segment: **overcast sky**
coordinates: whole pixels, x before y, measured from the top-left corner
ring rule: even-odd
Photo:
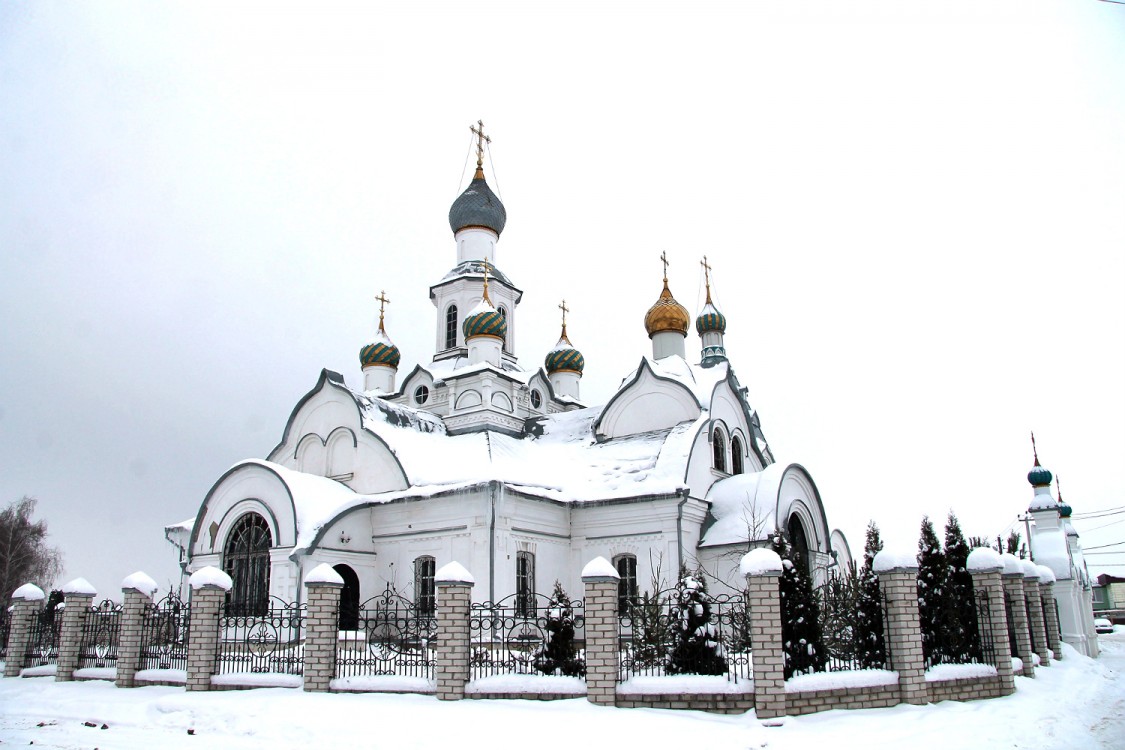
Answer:
[[[0,499],[34,495],[67,562],[63,580],[85,575],[106,596],[137,568],[166,585],[178,575],[162,526],[193,516],[212,483],[236,460],[265,456],[278,441],[292,408],[327,366],[359,387],[358,350],[376,328],[378,291],[388,294],[387,331],[403,352],[402,374],[432,356],[435,314],[427,292],[456,262],[446,211],[464,184],[471,123],[482,118],[493,139],[491,180],[509,211],[497,265],[523,290],[516,354],[534,368],[558,338],[558,302],[568,300],[570,338],[587,358],[582,397],[602,404],[650,348],[642,317],[661,289],[660,252],[669,254],[671,291],[695,315],[702,304],[701,256],[714,265],[716,302],[728,318],[727,350],[778,460],[806,465],[823,495],[830,525],[843,529],[858,552],[869,518],[901,545],[914,547],[920,518],[958,512],[966,534],[1004,534],[1031,498],[1029,430],[1076,512],[1125,507],[1125,5],[1089,0],[1013,2],[830,2],[662,5],[461,3],[408,13],[337,4],[0,3]],[[1087,547],[1125,540],[1125,514],[1078,524]],[[1125,555],[1091,557],[1095,570],[1125,575]]]

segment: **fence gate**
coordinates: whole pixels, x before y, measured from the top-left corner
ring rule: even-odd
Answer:
[[[431,607],[422,608],[400,595],[389,584],[383,593],[360,604],[356,611],[347,612],[341,607],[335,666],[335,677],[400,675],[433,679],[434,649],[437,628],[435,613]]]
[[[145,607],[143,614],[139,669],[171,669],[186,670],[189,638],[190,607],[175,594],[171,593],[158,602]]]
[[[77,669],[96,668],[115,668],[116,664],[122,605],[107,599],[96,605],[90,606],[85,615],[82,630],[82,636],[77,665]]]
[[[285,602],[274,596],[268,599],[249,607],[240,603],[227,603],[219,609],[218,620],[220,639],[214,674],[249,673],[280,673],[294,675],[303,675],[303,630],[307,605]]]

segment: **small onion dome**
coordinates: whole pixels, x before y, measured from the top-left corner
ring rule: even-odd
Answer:
[[[503,232],[506,222],[506,211],[501,201],[487,185],[482,172],[478,170],[477,174],[467,188],[453,203],[449,212],[449,223],[454,234],[465,228],[472,227],[482,227],[492,230],[498,235]]]
[[[1070,518],[1073,512],[1071,506],[1065,503],[1059,503],[1059,511],[1060,517],[1065,518]]]
[[[676,332],[686,337],[690,321],[689,312],[673,298],[668,286],[667,279],[665,279],[663,289],[658,300],[647,312],[645,318],[645,328],[650,338],[660,332]]]
[[[708,302],[696,320],[696,328],[697,332],[701,337],[704,333],[711,332],[716,332],[720,334],[725,334],[726,324],[726,319],[724,315],[716,309],[712,303]]]
[[[1027,476],[1029,482],[1033,487],[1046,486],[1050,485],[1053,477],[1050,471],[1038,464],[1037,460],[1035,465]]]
[[[490,336],[501,339],[505,338],[507,325],[506,317],[493,306],[486,296],[466,317],[463,324],[463,332],[466,340],[479,336]]]
[[[397,369],[401,358],[400,350],[386,337],[384,333],[380,332],[373,341],[362,347],[359,355],[361,367],[376,366],[385,366]]]
[[[574,348],[567,336],[564,325],[559,342],[548,353],[544,361],[546,371],[550,374],[562,371],[568,371],[582,374],[584,367],[584,357],[578,350]]]

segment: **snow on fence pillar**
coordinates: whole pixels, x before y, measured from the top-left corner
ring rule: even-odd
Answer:
[[[218,614],[227,593],[232,587],[231,577],[217,568],[208,565],[193,573],[189,580],[191,591],[189,636],[186,687],[187,691],[206,691],[211,689],[211,677],[215,667],[219,643],[219,634]]]
[[[327,692],[335,673],[336,648],[339,629],[339,604],[344,583],[342,578],[331,566],[322,563],[309,572],[305,580],[307,591],[307,611],[305,623],[304,671],[304,690],[311,692]]]
[[[1046,667],[1050,666],[1050,659],[1048,655],[1047,635],[1045,625],[1039,588],[1039,577],[1038,566],[1030,560],[1021,561],[1024,573],[1024,587],[1027,604],[1030,628],[1034,635],[1033,650],[1040,656],[1040,665]]]
[[[142,633],[145,613],[158,587],[155,581],[144,572],[138,571],[127,577],[122,582],[123,603],[120,618],[117,653],[115,685],[120,688],[128,688],[135,687],[135,675],[140,665]]]
[[[436,693],[439,700],[460,700],[464,698],[465,686],[469,679],[470,633],[469,615],[471,602],[471,591],[475,581],[472,575],[457,562],[450,562],[435,573],[437,617],[435,660]]]
[[[609,561],[603,557],[596,557],[585,566],[582,572],[582,579],[584,586],[584,613],[587,698],[593,704],[614,706],[616,702],[616,690],[619,673],[619,621],[617,609],[617,599],[620,576]]]
[[[69,582],[62,587],[65,605],[62,614],[62,621],[60,629],[55,681],[73,681],[73,674],[77,667],[83,632],[83,627],[91,602],[96,595],[94,587],[84,578],[78,578]]]
[[[1030,638],[1027,615],[1026,596],[1023,582],[1024,578],[1022,562],[1012,554],[1005,553],[1002,557],[1004,568],[1002,574],[1004,590],[1010,605],[1011,621],[1011,629],[1015,635],[1015,641],[1012,645],[1012,655],[1023,661],[1022,676],[1034,678],[1034,666],[1031,654]]]
[[[34,584],[28,583],[16,589],[12,596],[12,610],[7,653],[3,677],[18,677],[24,665],[28,643],[30,639],[32,622],[43,607],[45,596],[44,592]]]
[[[1055,661],[1063,658],[1060,642],[1060,630],[1054,594],[1054,584],[1056,580],[1054,573],[1049,567],[1041,565],[1037,568],[1039,575],[1039,585],[1043,611],[1045,612],[1045,624],[1048,646],[1053,653]]]
[[[877,554],[873,561],[873,570],[877,574],[886,609],[885,616],[887,627],[885,638],[889,654],[890,668],[898,672],[901,701],[908,704],[922,705],[928,702],[928,690],[925,680],[925,663],[918,607],[917,560],[913,553],[900,553],[884,549]]]
[[[756,716],[760,719],[774,718],[786,714],[786,701],[779,584],[782,571],[782,559],[772,550],[764,547],[752,550],[741,559],[740,570],[746,581],[746,607],[749,615],[753,661],[754,700]]]
[[[968,557],[967,566],[972,578],[974,594],[983,592],[987,595],[989,611],[986,615],[978,610],[978,627],[981,637],[990,637],[993,647],[995,664],[1000,685],[1000,695],[1009,695],[1015,691],[1011,660],[1011,646],[1009,642],[1001,574],[1003,564],[999,554],[988,548],[974,548]],[[987,621],[990,627],[989,633],[983,633]]]

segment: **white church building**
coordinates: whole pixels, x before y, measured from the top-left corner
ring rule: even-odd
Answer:
[[[572,596],[581,596],[580,570],[598,555],[612,560],[622,577],[621,596],[651,589],[654,576],[673,584],[679,565],[703,569],[714,592],[741,587],[737,567],[742,553],[780,531],[800,551],[817,577],[852,562],[846,539],[828,525],[824,505],[811,475],[800,464],[777,464],[723,345],[727,321],[711,298],[709,275],[706,304],[694,320],[695,344],[688,343],[691,315],[673,296],[666,274],[643,321],[652,344],[605,405],[587,405],[580,396],[586,361],[567,336],[565,303],[560,338],[539,367],[520,364],[516,346],[522,290],[502,272],[497,248],[506,223],[505,207],[486,182],[482,164],[484,133],[477,132],[477,173],[449,210],[455,265],[428,289],[435,311],[432,359],[400,372],[401,354],[384,328],[382,307],[378,332],[360,351],[361,386],[348,385],[340,374],[325,369],[293,409],[280,440],[264,457],[242,460],[218,478],[191,519],[166,528],[166,537],[180,548],[185,573],[216,565],[233,576],[233,600],[257,607],[272,595],[291,602],[303,598],[303,577],[321,562],[333,566],[345,580],[343,602],[354,605],[391,587],[421,607],[433,607],[435,569],[456,560],[474,574],[476,602],[551,590],[557,579]]]

